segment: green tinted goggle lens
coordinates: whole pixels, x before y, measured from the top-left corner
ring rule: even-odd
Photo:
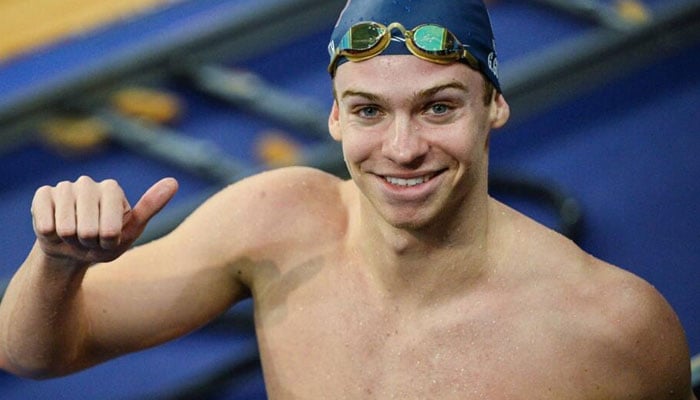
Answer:
[[[374,22],[361,22],[351,27],[341,39],[334,53],[328,70],[333,76],[339,57],[345,57],[351,61],[362,61],[378,55],[387,48],[390,42],[392,29],[399,29],[403,34],[408,50],[419,58],[438,63],[447,63],[461,59],[466,59],[472,66],[476,67],[476,61],[453,34],[442,26],[431,24],[420,25],[409,31],[400,24],[395,22],[387,26]]]
[[[340,51],[345,51],[349,53],[363,52],[371,49],[376,46],[387,32],[385,28],[374,24],[363,24],[354,26],[342,37],[339,47]]]
[[[415,28],[412,32],[412,40],[414,45],[424,51],[430,53],[442,53],[461,50],[461,48],[456,45],[456,38],[446,29],[442,27],[434,25],[425,25]]]

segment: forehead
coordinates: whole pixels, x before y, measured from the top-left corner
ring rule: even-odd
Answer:
[[[417,92],[450,82],[458,82],[471,91],[479,91],[478,87],[483,87],[484,79],[480,73],[461,63],[453,63],[445,65],[422,60],[412,55],[382,55],[360,62],[347,62],[338,67],[334,81],[334,89],[338,93],[348,90],[358,90],[369,93],[382,92]]]

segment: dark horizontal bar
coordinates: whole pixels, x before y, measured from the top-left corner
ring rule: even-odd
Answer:
[[[700,0],[686,0],[667,7],[655,14],[651,21],[622,32],[601,28],[596,29],[589,33],[557,44],[539,53],[535,54],[503,68],[504,93],[512,109],[515,120],[521,120],[580,94],[583,89],[606,83],[637,67],[678,54],[684,49],[700,42]]]

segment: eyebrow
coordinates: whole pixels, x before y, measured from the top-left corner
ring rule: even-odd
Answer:
[[[415,97],[422,98],[428,98],[433,96],[442,91],[450,89],[455,89],[461,91],[465,93],[469,93],[469,88],[460,82],[455,81],[440,85],[420,91]]]
[[[342,93],[342,94],[341,98],[344,99],[348,97],[361,97],[365,98],[370,101],[375,102],[379,102],[381,99],[381,97],[377,95],[371,93],[359,91],[351,90],[347,90]]]
[[[438,85],[437,86],[422,90],[416,93],[415,98],[429,98],[445,90],[452,89],[456,89],[465,93],[469,93],[468,87],[457,81],[447,83]],[[373,102],[381,102],[382,97],[372,93],[353,90],[347,90],[342,93],[341,99],[344,99],[348,97],[362,97]]]

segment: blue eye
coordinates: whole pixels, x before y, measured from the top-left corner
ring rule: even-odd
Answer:
[[[440,103],[436,103],[436,104],[431,105],[430,110],[432,113],[437,114],[442,114],[447,113],[450,109],[450,107],[445,104]]]
[[[366,107],[362,107],[359,111],[360,116],[367,118],[371,118],[375,117],[379,115],[379,111],[377,107],[371,106],[364,106]]]

